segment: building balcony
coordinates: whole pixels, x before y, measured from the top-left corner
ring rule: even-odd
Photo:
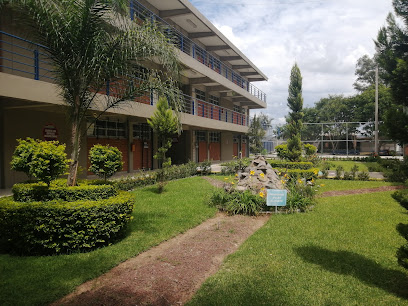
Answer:
[[[146,21],[157,22],[164,25],[163,31],[171,43],[178,49],[219,74],[260,100],[266,103],[266,94],[259,89],[240,75],[243,74],[252,74],[249,72],[238,72],[233,69],[224,63],[222,60],[234,60],[238,56],[233,56],[219,57],[215,56],[202,47],[197,44],[191,39],[176,29],[163,19],[144,6],[139,2],[135,0],[130,1],[130,19],[142,22]],[[197,38],[204,37],[203,35],[208,35],[213,36],[213,33],[191,33],[190,35]],[[209,46],[208,49],[220,50],[227,48],[224,46]],[[236,67],[245,69],[247,65],[236,65]]]
[[[0,32],[0,72],[45,82],[53,83],[55,79],[53,75],[53,66],[45,51],[46,47],[21,38],[17,36],[1,31]],[[224,126],[227,123],[244,127],[248,127],[248,116],[244,113],[239,112],[199,99],[187,95],[183,95],[183,99],[182,112],[190,117],[190,115],[212,120],[217,121]],[[135,102],[147,105],[154,106],[156,101],[153,93],[148,92],[143,96],[135,98]],[[107,83],[106,89],[103,94],[115,92],[114,88]],[[0,96],[5,95],[6,90],[0,89]],[[146,113],[151,114],[153,109]],[[16,83],[15,87],[20,87]]]

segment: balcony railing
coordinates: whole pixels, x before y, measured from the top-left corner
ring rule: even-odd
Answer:
[[[29,41],[8,33],[0,31],[0,72],[3,72],[28,78],[50,82],[54,81],[52,63],[44,50],[47,49],[45,46]],[[184,102],[182,107],[182,111],[189,114],[205,118],[246,126],[248,125],[248,119],[246,115],[193,97],[187,95],[183,95]],[[135,98],[135,101],[140,103],[154,105],[153,92],[146,92],[145,95]],[[115,87],[107,81],[107,87],[100,93],[105,94],[115,94]]]
[[[130,5],[130,16],[132,20],[136,19],[142,21],[157,21],[165,25],[164,33],[168,37],[169,41],[182,51],[226,78],[247,91],[252,95],[265,102],[266,102],[266,94],[260,90],[222,62],[216,57],[208,53],[207,51],[196,44],[190,39],[175,29],[165,21],[137,1],[135,0],[131,0]]]

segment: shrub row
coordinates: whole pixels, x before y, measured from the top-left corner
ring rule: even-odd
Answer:
[[[25,183],[15,184],[12,189],[14,201],[22,202],[41,201],[48,201],[55,200],[71,202],[81,200],[99,200],[118,195],[115,186],[106,184],[92,185],[82,183],[77,186],[69,186],[56,184],[52,184],[49,188],[45,183],[39,182],[34,183]]]
[[[131,190],[138,187],[150,185],[157,183],[157,174],[153,171],[133,177],[129,177],[122,179],[113,181],[113,184],[120,190]],[[165,180],[171,180],[183,178],[192,176],[197,174],[197,170],[198,164],[194,162],[190,162],[180,165],[176,165],[163,169],[163,175],[165,176]]]
[[[302,179],[304,179],[307,181],[314,179],[315,181],[318,177],[318,171],[320,171],[316,168],[313,168],[305,170],[299,169],[289,169],[286,171],[281,170],[281,175],[285,175],[286,174],[288,180],[291,181]]]
[[[274,168],[279,168],[296,169],[307,170],[312,168],[313,167],[313,163],[311,162],[291,162],[272,160],[268,160],[269,164]]]
[[[0,198],[0,247],[2,251],[23,254],[37,255],[66,253],[89,250],[110,244],[119,238],[123,234],[127,224],[131,219],[134,200],[131,194],[121,191],[117,196],[106,199],[94,201],[87,200],[72,202],[51,201],[45,202],[19,202],[13,201],[12,197]]]
[[[400,203],[404,208],[408,210],[408,189],[402,189],[404,190],[399,190],[393,193],[392,196],[392,197]]]

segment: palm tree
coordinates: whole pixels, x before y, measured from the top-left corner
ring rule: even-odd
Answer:
[[[56,82],[61,91],[61,95],[69,110],[68,112],[71,126],[71,142],[72,148],[68,179],[68,185],[76,185],[76,180],[79,154],[81,147],[81,128],[85,123],[90,109],[101,111],[99,115],[112,108],[118,107],[138,96],[145,95],[147,91],[155,90],[158,94],[166,96],[174,109],[179,110],[181,100],[177,88],[179,65],[174,48],[168,41],[159,25],[149,21],[141,25],[131,21],[127,14],[128,1],[120,0],[9,0],[9,6],[23,13],[34,27],[35,41],[48,47],[45,51],[53,62]],[[146,59],[154,60],[160,68],[147,70],[140,67]],[[108,83],[112,89],[110,95],[97,95],[103,93]]]

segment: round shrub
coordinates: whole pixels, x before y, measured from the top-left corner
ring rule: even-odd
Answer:
[[[114,175],[117,171],[121,170],[123,166],[122,157],[122,153],[118,148],[109,146],[109,145],[105,146],[98,144],[92,147],[89,154],[90,161],[91,165],[89,170],[100,177],[106,179]]]
[[[126,192],[120,192],[117,196],[106,199],[94,201],[85,200],[72,202],[51,201],[45,202],[16,202],[10,197],[0,198],[0,250],[18,254],[41,255],[67,253],[81,251],[87,251],[113,243],[123,235],[127,224],[132,218],[131,216],[134,200],[132,195]]]
[[[48,141],[34,140],[28,137],[27,140],[18,140],[19,144],[16,148],[12,156],[11,167],[13,170],[25,172],[29,177],[33,176],[49,185],[51,181],[56,179],[67,170],[68,164],[67,156],[65,152],[65,145],[61,144],[57,141]]]
[[[106,199],[113,196],[116,196],[118,193],[115,186],[106,184],[90,185],[85,183],[81,183],[77,186],[67,186],[65,179],[62,185],[58,180],[51,183],[49,187],[44,183],[40,182],[32,183],[25,183],[15,184],[12,189],[13,195],[13,199],[20,202],[43,201],[47,201],[56,200],[72,202],[72,201],[85,200],[97,200]]]

